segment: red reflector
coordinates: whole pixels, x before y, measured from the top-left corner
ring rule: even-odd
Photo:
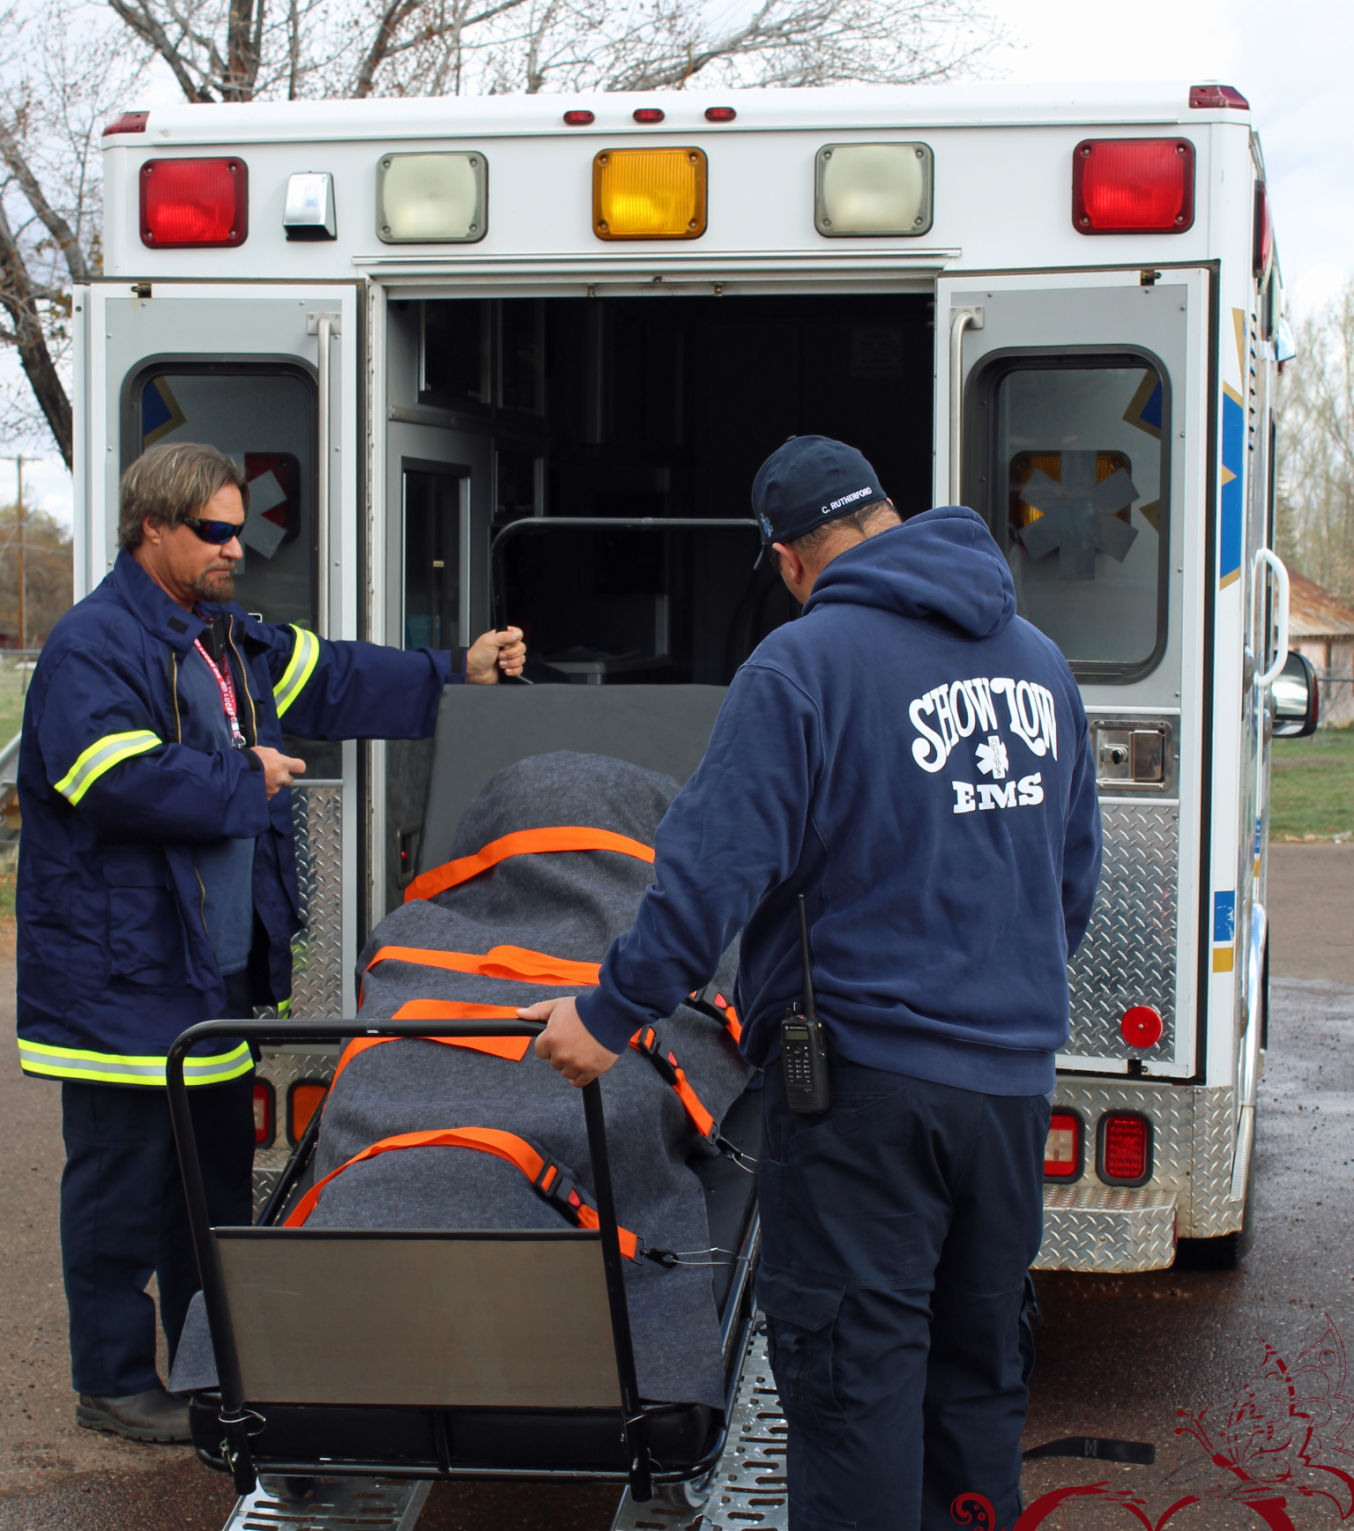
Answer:
[[[1232,109],[1249,110],[1249,101],[1233,87],[1225,85],[1195,85],[1190,88],[1189,97],[1189,106],[1193,109]]]
[[[570,110],[563,113],[563,119],[566,125],[575,126],[583,126],[592,124],[595,119],[594,113],[587,110]]]
[[[1154,1046],[1160,1039],[1164,1030],[1164,1023],[1160,1014],[1154,1007],[1142,1005],[1131,1007],[1121,1018],[1121,1032],[1126,1042],[1133,1048],[1144,1049]]]
[[[1121,1184],[1141,1184],[1149,1178],[1151,1150],[1151,1128],[1146,1118],[1136,1114],[1110,1114],[1102,1118],[1100,1130],[1100,1176],[1107,1182]]]
[[[567,1198],[568,1203],[571,1207],[580,1208],[582,1204],[580,1194],[576,1191],[571,1191]]]
[[[1194,216],[1195,153],[1192,143],[1181,139],[1156,138],[1083,141],[1074,152],[1073,181],[1073,222],[1078,231],[1087,234],[1180,233],[1191,227]]]
[[[736,120],[736,109],[729,107],[710,107],[705,110],[704,115],[709,122],[726,122]]]
[[[123,112],[103,129],[102,137],[125,133],[144,133],[147,128],[149,113],[144,111]]]
[[[1074,1112],[1055,1109],[1051,1116],[1044,1157],[1044,1178],[1055,1180],[1071,1180],[1080,1177],[1082,1165],[1082,1127],[1080,1119]]]
[[[1271,266],[1274,254],[1274,230],[1268,200],[1266,182],[1258,182],[1256,186],[1254,218],[1253,249],[1253,274],[1258,279],[1263,279]]]
[[[663,110],[655,108],[638,108],[633,113],[633,118],[636,122],[645,124],[660,123],[666,118]]]
[[[144,244],[158,248],[236,246],[244,242],[247,232],[247,168],[242,160],[233,157],[206,159],[167,159],[144,163],[141,170],[141,236]]]
[[[274,1136],[274,1096],[272,1086],[264,1081],[256,1080],[253,1086],[253,1105],[255,1140],[256,1146],[265,1147],[272,1143]]]

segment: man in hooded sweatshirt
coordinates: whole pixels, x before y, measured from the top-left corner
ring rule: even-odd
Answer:
[[[980,518],[965,507],[936,508],[902,523],[864,456],[844,443],[813,436],[792,438],[760,467],[751,496],[763,537],[803,615],[769,635],[734,677],[701,766],[668,810],[656,837],[655,877],[630,930],[609,949],[596,990],[522,1012],[548,1022],[536,1049],[577,1086],[609,1068],[637,1028],[656,1022],[708,978],[729,940],[743,930],[737,1000],[747,1057],[765,1070],[765,1145],[758,1174],[763,1243],[758,1289],[788,1432],[791,1531],[942,1531],[963,1496],[982,1495],[1005,1527],[1017,1520],[1026,1384],[1019,1339],[1025,1276],[1041,1241],[1043,1157],[1057,1050],[1068,1032],[1067,961],[1086,931],[1100,871],[1101,837],[1093,760],[1079,690],[1057,646],[1019,616],[1006,559]],[[830,1105],[811,1115],[791,1110],[780,1059],[781,1020],[803,992],[795,901],[806,898],[813,984],[829,1057]]]

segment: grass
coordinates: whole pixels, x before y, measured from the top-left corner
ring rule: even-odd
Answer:
[[[1272,839],[1327,840],[1354,836],[1354,728],[1324,730],[1309,739],[1274,740],[1270,824]]]
[[[27,671],[21,673],[17,661],[7,657],[0,657],[0,749],[21,729]]]

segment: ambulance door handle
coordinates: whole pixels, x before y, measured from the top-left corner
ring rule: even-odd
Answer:
[[[950,394],[949,407],[949,503],[958,504],[960,497],[960,472],[963,437],[962,420],[963,379],[962,370],[962,339],[966,329],[982,329],[984,325],[984,311],[982,307],[956,307],[951,310],[949,374]]]
[[[1251,629],[1254,633],[1255,606],[1262,588],[1262,565],[1267,565],[1273,576],[1277,609],[1276,616],[1275,652],[1270,667],[1257,676],[1255,682],[1258,692],[1263,695],[1282,671],[1287,660],[1289,643],[1289,581],[1286,567],[1278,556],[1270,549],[1261,546],[1256,552],[1253,565],[1251,596],[1252,605]],[[1261,662],[1270,634],[1266,631],[1261,640]]]
[[[339,316],[331,312],[307,314],[307,333],[317,335],[317,400],[318,418],[317,451],[317,554],[319,569],[317,596],[317,634],[322,637],[329,636],[330,535],[331,508],[330,503],[332,433],[330,417],[332,378],[332,340],[340,334]]]

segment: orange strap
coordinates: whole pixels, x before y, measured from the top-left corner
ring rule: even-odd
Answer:
[[[367,966],[368,972],[379,963],[392,960],[474,975],[521,981],[550,986],[597,986],[599,979],[600,965],[557,957],[529,949],[512,946],[498,946],[483,954],[467,953],[399,946],[384,946],[377,951]]]
[[[474,1036],[442,1037],[431,1036],[422,1038],[356,1037],[344,1048],[330,1082],[331,1090],[348,1064],[367,1050],[384,1043],[400,1040],[435,1042],[467,1049],[513,1061],[523,1060],[533,1040],[532,1036],[482,1037]],[[518,1019],[515,1008],[424,1000],[414,1000],[401,1007],[392,1018],[399,1020],[410,1019],[444,1020],[465,1019]]]
[[[663,1053],[655,1028],[651,1026],[639,1029],[629,1040],[629,1047],[649,1060],[677,1096],[698,1134],[709,1142],[716,1142],[719,1137],[717,1125],[713,1117],[703,1105],[672,1052]]]
[[[429,898],[472,879],[506,859],[523,854],[603,850],[621,853],[652,864],[654,860],[653,848],[618,833],[588,826],[554,826],[514,832],[493,841],[474,854],[445,863],[416,877],[406,889],[405,902]]]
[[[461,1147],[489,1153],[515,1166],[529,1179],[535,1189],[577,1227],[595,1231],[599,1225],[597,1212],[577,1186],[573,1176],[561,1164],[548,1160],[529,1141],[497,1128],[464,1127],[396,1135],[379,1141],[359,1152],[312,1187],[286,1219],[285,1227],[301,1227],[313,1211],[324,1188],[347,1168],[389,1151],[430,1147]],[[620,1250],[627,1259],[637,1260],[646,1252],[635,1234],[623,1228],[619,1229]]]

